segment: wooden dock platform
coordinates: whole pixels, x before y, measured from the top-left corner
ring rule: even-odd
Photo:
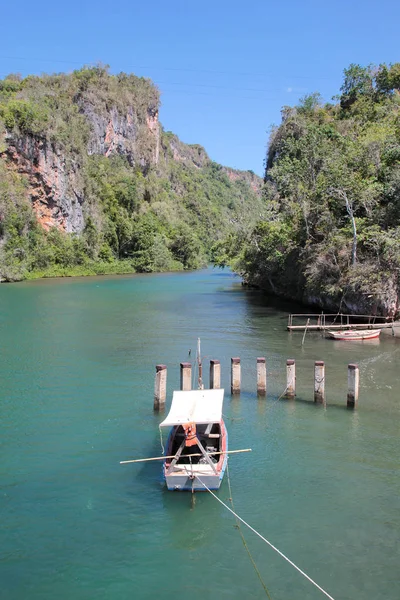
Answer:
[[[371,315],[358,315],[337,313],[335,314],[313,314],[289,314],[287,329],[289,331],[322,331],[326,330],[361,329],[378,329],[399,327],[400,323],[390,320],[386,317]],[[299,323],[300,320],[304,322]]]

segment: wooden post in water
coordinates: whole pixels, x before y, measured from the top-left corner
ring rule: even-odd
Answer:
[[[325,366],[324,361],[315,361],[314,380],[314,402],[321,403],[325,402]]]
[[[165,364],[156,365],[155,388],[154,395],[154,410],[157,411],[163,410],[165,406],[166,396],[167,372],[167,368]]]
[[[191,381],[192,371],[192,367],[191,363],[187,362],[183,362],[181,363],[180,364],[180,389],[183,391],[188,391],[192,389]]]
[[[221,370],[220,361],[218,360],[210,360],[210,389],[220,389],[221,385]]]
[[[295,363],[295,359],[287,359],[287,384],[285,396],[288,398],[294,398],[296,394],[295,388],[296,386]]]
[[[348,364],[348,382],[347,405],[348,408],[354,408],[358,405],[359,385],[359,368],[357,364]]]
[[[241,386],[241,371],[240,358],[236,357],[231,359],[231,394],[239,394]]]
[[[263,357],[257,357],[257,395],[266,395],[267,384],[266,365],[266,359]]]

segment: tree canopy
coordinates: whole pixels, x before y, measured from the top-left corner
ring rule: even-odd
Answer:
[[[400,257],[400,62],[396,64],[364,67],[353,64],[346,70],[338,104],[325,104],[317,93],[303,98],[297,107],[283,109],[282,125],[272,130],[267,153],[264,192],[267,219],[259,223],[248,237],[242,240],[234,255],[230,253],[230,260],[236,269],[242,272],[246,280],[289,297],[326,306],[354,311],[374,310],[393,315],[398,309]]]

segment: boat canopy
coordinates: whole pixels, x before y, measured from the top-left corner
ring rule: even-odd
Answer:
[[[193,422],[197,424],[204,424],[215,423],[221,421],[224,389],[208,389],[206,390],[174,391],[170,410],[167,416],[160,426],[163,427],[178,425]]]

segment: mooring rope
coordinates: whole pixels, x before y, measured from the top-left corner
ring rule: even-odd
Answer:
[[[165,454],[165,449],[163,444],[162,431],[161,426],[159,426],[160,440],[162,450],[162,454]]]
[[[334,598],[320,586],[310,577],[276,547],[243,519],[211,491],[203,481],[197,476],[196,476],[199,481],[208,492],[221,504],[230,512],[240,521],[261,539],[283,558],[311,583],[318,589],[328,598],[331,600],[334,600]]]
[[[287,391],[287,386],[282,393],[277,399],[273,401],[272,405],[268,407],[268,411],[270,411],[279,401],[279,400],[283,398]]]
[[[262,578],[261,574],[247,544],[240,526],[240,520],[235,516],[236,522],[236,526],[238,530],[245,548],[256,573],[267,596],[271,600],[272,600],[271,596],[265,583]],[[229,499],[231,504],[234,511],[234,506],[231,487],[229,471],[229,459],[228,457],[227,466],[227,476],[229,491]]]

